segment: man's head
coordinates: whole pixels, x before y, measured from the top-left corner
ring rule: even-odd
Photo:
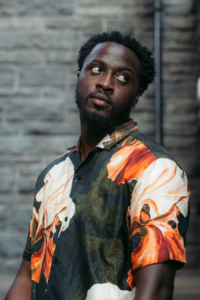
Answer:
[[[117,32],[105,33],[93,37],[81,47],[78,61],[79,67],[76,94],[76,102],[80,112],[81,121],[90,126],[102,129],[109,128],[126,121],[129,117],[131,109],[137,102],[139,97],[147,87],[149,83],[153,81],[155,72],[153,60],[150,53],[146,48],[142,46],[134,39],[132,39],[128,36],[123,36]]]
[[[114,42],[122,45],[130,49],[138,58],[140,62],[139,81],[139,87],[141,91],[140,96],[146,90],[149,84],[153,82],[155,76],[155,72],[154,59],[152,58],[152,54],[147,48],[143,46],[134,38],[132,38],[128,35],[124,36],[119,31],[113,31],[110,33],[105,32],[101,34],[95,35],[88,40],[80,49],[79,52],[78,62],[78,66],[79,72],[82,68],[85,60],[95,46],[100,43],[107,42]]]

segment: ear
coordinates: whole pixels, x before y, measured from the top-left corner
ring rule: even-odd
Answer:
[[[139,98],[142,94],[143,90],[140,88],[139,87],[135,96],[135,98],[133,102],[133,107],[134,109],[137,104],[139,99]]]

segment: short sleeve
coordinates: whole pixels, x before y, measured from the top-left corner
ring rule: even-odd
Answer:
[[[150,164],[138,180],[132,195],[131,205],[129,210],[130,226],[130,243],[132,267],[133,271],[137,269],[145,266],[170,260],[174,260],[178,262],[178,268],[182,267],[186,261],[185,239],[188,225],[189,215],[189,190],[187,178],[185,172],[181,170],[174,161],[164,158],[160,158]]]

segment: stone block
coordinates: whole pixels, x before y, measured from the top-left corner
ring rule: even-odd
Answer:
[[[74,4],[73,0],[61,0],[57,1],[49,0],[39,0],[41,1],[33,0],[19,0],[18,3],[18,11],[19,15],[52,15],[61,14],[65,15],[72,14],[74,9]]]
[[[165,15],[164,13],[162,20],[162,26],[167,29],[176,29],[183,30],[194,29],[195,23],[195,16],[193,15],[189,15],[185,16],[181,15],[177,15],[175,18],[173,15]]]
[[[162,60],[163,63],[166,64],[184,64],[184,66],[188,64],[190,65],[194,65],[197,61],[198,58],[195,52],[191,51],[174,51],[170,50],[172,51],[163,51]]]
[[[36,178],[46,166],[41,163],[39,164],[29,163],[28,168],[26,165],[22,165],[20,168],[20,175],[23,176],[32,176],[32,177],[36,182]]]
[[[164,113],[176,113],[177,115],[177,110],[179,114],[181,114],[191,112],[196,112],[197,115],[198,113],[198,104],[196,100],[197,99],[187,98],[181,98],[180,100],[176,99],[172,96],[171,98],[165,99],[165,102],[163,106]]]
[[[6,167],[1,167],[0,170],[0,192],[3,193],[9,193],[13,191],[14,179],[14,168],[8,166]]]
[[[53,98],[53,99],[57,98],[61,99],[65,99],[65,101],[75,100],[75,93],[74,89],[72,89],[64,87],[58,87],[60,88],[54,87],[43,87],[44,95],[47,98]]]
[[[4,205],[0,205],[0,230],[5,230],[7,226],[8,217],[9,209],[8,211],[8,206]]]
[[[182,34],[179,30],[175,30],[175,29],[173,30],[163,30],[163,40],[166,42],[170,42],[175,41],[181,43],[193,43],[195,39],[195,34],[194,30],[188,30],[183,33],[185,34]]]
[[[0,232],[0,256],[6,257],[10,257],[21,256],[25,247],[27,235],[27,233],[12,232],[12,233],[4,231],[5,232]]]
[[[32,32],[31,33],[27,32],[3,31],[5,32],[0,32],[0,49],[16,49],[14,50],[26,48],[31,49],[29,48],[47,49],[51,48],[52,49],[72,49],[76,47],[77,43],[78,37],[77,33],[71,32],[48,32],[44,33]]]
[[[41,58],[42,60],[41,54],[36,53],[24,52],[23,51],[17,52],[13,52],[1,51],[0,54],[0,64],[22,64],[29,65],[34,64],[41,63]]]
[[[25,178],[25,176],[21,176],[20,178],[19,185],[19,192],[22,193],[26,194],[28,193],[32,193],[34,192],[36,179],[35,177],[26,176]]]
[[[174,0],[164,0],[163,3],[163,9],[166,14],[177,15],[187,15],[192,12],[193,6],[193,1],[183,0],[182,1],[180,0],[172,1]]]
[[[22,131],[21,128],[22,130],[21,126],[20,126],[17,124],[14,125],[16,126],[9,125],[11,124],[4,123],[2,124],[0,124],[0,135],[11,135],[19,133],[19,132]]]
[[[163,124],[163,133],[164,135],[183,136],[197,136],[198,132],[198,129],[197,124],[193,123],[189,124],[189,125],[186,123],[179,123],[167,122]]]
[[[42,135],[40,134],[47,135],[76,135],[80,134],[80,126],[79,122],[69,123],[66,122],[62,124],[52,123],[38,123],[33,122],[35,123],[30,123],[24,126],[24,133],[27,134],[31,134]]]
[[[45,19],[37,16],[33,17],[24,17],[12,16],[12,18],[1,18],[0,21],[0,31],[7,31],[11,30],[25,31],[29,30],[33,31],[33,32],[37,30],[41,30],[45,28]]]
[[[171,113],[165,112],[163,115],[163,121],[164,123],[169,122],[171,122],[175,124],[182,123],[188,124],[189,127],[190,125],[191,124],[197,124],[198,120],[198,116],[196,112],[188,112],[187,115],[187,119],[185,115],[186,114],[178,114],[174,111],[175,112],[169,112]]]
[[[165,136],[164,135],[163,140],[164,147],[168,148],[172,147],[173,148],[183,148],[181,149],[188,148],[195,148],[197,144],[197,140],[195,136],[188,136],[187,138],[180,136]]]
[[[10,212],[11,214],[11,221],[10,219],[11,228],[12,230],[16,230],[18,231],[27,233],[29,229],[30,221],[32,217],[32,205],[19,205],[17,206],[15,208],[15,206],[11,208]]]
[[[196,96],[196,84],[194,81],[190,80],[186,81],[188,82],[180,82],[164,81],[163,84],[163,101],[165,101],[165,98],[169,98],[173,95],[176,95],[177,99],[184,97],[184,98],[188,97],[189,98],[195,98]]]
[[[18,271],[22,261],[22,258],[20,254],[20,257],[14,258],[10,258],[5,261],[6,274],[16,274]]]
[[[64,111],[66,104],[64,101],[60,100],[55,101],[51,100],[33,99],[22,100],[18,99],[20,100],[9,100],[7,103],[7,119],[12,122],[22,122],[25,120],[41,120],[45,121],[49,120],[54,121],[59,121],[63,120],[64,116]]]
[[[9,204],[19,203],[21,200],[21,196],[20,198],[19,194],[14,193],[12,194],[0,194],[0,204],[11,205]]]
[[[47,19],[46,22],[46,27],[49,29],[61,30],[65,30],[69,28],[72,30],[80,32],[85,31],[87,31],[88,34],[92,34],[95,30],[97,32],[95,33],[101,32],[102,28],[102,20],[99,18],[80,18],[75,15],[72,16],[64,17],[61,16]]]
[[[19,78],[20,86],[64,86],[65,84],[66,69],[62,67],[35,67],[29,68],[25,67],[20,69],[19,74]]]
[[[4,98],[5,99],[13,97],[15,98],[20,97],[25,98],[23,97],[34,98],[39,96],[43,93],[37,88],[32,87],[28,88],[27,87],[23,88],[22,87],[15,89],[8,89],[3,87],[1,88],[0,86],[0,97]]]
[[[14,84],[14,71],[13,69],[5,68],[0,68],[0,86],[13,86]]]
[[[81,18],[83,17],[85,18],[90,17],[94,18],[95,17],[108,17],[121,16],[122,14],[122,8],[120,5],[104,6],[100,5],[97,5],[93,6],[77,6],[76,10],[76,14],[80,16]]]
[[[29,137],[27,137],[15,135],[16,136],[8,137],[4,137],[4,143],[0,143],[0,152],[1,156],[3,153],[5,156],[5,153],[10,155],[19,155],[26,154],[31,152],[31,154],[38,154],[34,145],[33,140]],[[5,189],[8,191],[9,191],[10,185],[6,183],[7,188]],[[10,175],[12,175],[12,173],[10,170]],[[7,179],[5,180],[7,180],[11,177],[7,177]],[[2,188],[5,186],[3,183]],[[0,172],[2,169],[1,167],[1,169]]]
[[[13,166],[17,164],[19,165],[23,164],[28,165],[26,164],[41,163],[41,158],[37,157],[39,156],[28,155],[26,156],[22,154],[24,153],[15,153],[15,155],[13,155],[13,152],[8,149],[9,145],[10,144],[15,145],[11,143],[11,139],[13,139],[13,137],[12,137],[8,139],[6,138],[4,138],[5,148],[3,146],[1,150],[2,152],[2,155],[0,155],[0,165],[3,166]],[[23,139],[23,138],[24,137],[20,138],[20,142],[22,143]],[[7,152],[7,153],[2,150],[9,150]],[[16,144],[17,144],[17,142],[13,142]]]
[[[74,63],[76,62],[78,57],[78,52],[77,54],[71,51],[72,52],[65,52],[67,53],[59,52],[50,52],[46,53],[45,57],[45,61],[48,63],[64,64],[69,64]]]

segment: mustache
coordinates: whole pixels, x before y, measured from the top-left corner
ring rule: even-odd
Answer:
[[[101,99],[110,104],[112,104],[112,100],[111,99],[107,93],[101,89],[98,90],[89,94],[87,98],[87,100],[90,98],[96,98],[95,96],[97,95],[97,99],[99,94],[99,99]]]

